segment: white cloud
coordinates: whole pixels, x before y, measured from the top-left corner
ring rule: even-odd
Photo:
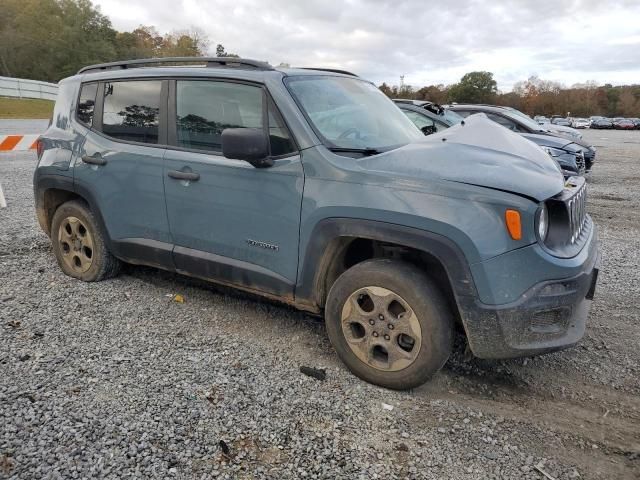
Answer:
[[[94,0],[119,30],[130,30],[141,24],[154,25],[162,32],[197,27],[207,33],[213,44],[222,43],[228,50],[245,57],[267,60],[274,64],[285,62],[295,66],[321,66],[349,69],[376,82],[398,83],[400,75],[405,74],[405,82],[418,86],[429,84],[454,83],[467,71],[486,70],[493,72],[501,89],[509,90],[514,83],[533,74],[568,85],[589,80],[614,83],[640,83],[640,2],[629,0],[586,0],[560,1],[554,0],[470,1],[426,2],[422,0],[269,0],[159,0],[151,2],[140,0]]]

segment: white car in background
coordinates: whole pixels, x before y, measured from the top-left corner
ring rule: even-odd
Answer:
[[[587,128],[590,126],[590,122],[588,119],[584,118],[573,118],[571,122],[571,127],[575,128],[573,129],[578,129]]]

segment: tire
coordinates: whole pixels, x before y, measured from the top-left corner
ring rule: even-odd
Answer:
[[[72,200],[61,205],[55,212],[52,220],[51,237],[54,254],[61,270],[67,275],[88,282],[100,281],[115,276],[119,271],[121,262],[109,252],[105,240],[105,235],[92,212],[84,202],[77,200]]]
[[[325,307],[325,322],[329,338],[338,355],[353,374],[366,381],[387,388],[401,390],[413,388],[424,383],[445,364],[451,353],[453,341],[453,318],[444,297],[431,278],[419,269],[408,263],[387,259],[374,259],[356,265],[345,272],[338,278],[330,290]]]

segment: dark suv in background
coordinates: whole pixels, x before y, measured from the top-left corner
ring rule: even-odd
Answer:
[[[431,102],[406,100],[393,100],[396,104],[407,116],[426,136],[459,123],[466,118],[448,108],[433,104]],[[541,144],[542,148],[559,164],[566,178],[584,174],[585,170],[583,154],[580,147],[565,139],[546,137],[523,133],[522,136],[537,144]]]
[[[459,123],[465,118],[451,110],[429,101],[414,100],[408,99],[393,99],[394,103],[399,106],[405,115],[426,135],[432,134],[444,130]]]
[[[596,153],[595,148],[580,139],[574,138],[569,139],[561,134],[552,133],[523,113],[510,108],[490,105],[460,104],[451,104],[449,108],[464,117],[477,113],[484,113],[492,120],[515,132],[519,133],[535,143],[546,149],[549,154],[553,157],[565,156],[569,155],[575,158],[577,170],[576,174],[590,171],[595,161]]]

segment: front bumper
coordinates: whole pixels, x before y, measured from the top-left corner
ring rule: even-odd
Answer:
[[[461,306],[461,313],[470,348],[475,356],[482,358],[508,358],[535,355],[564,349],[576,344],[584,334],[591,301],[594,295],[599,270],[600,256],[597,246],[597,241],[593,237],[593,245],[589,246],[591,250],[579,273],[570,277],[540,282],[529,289],[515,301],[505,305],[493,306],[474,301]]]

